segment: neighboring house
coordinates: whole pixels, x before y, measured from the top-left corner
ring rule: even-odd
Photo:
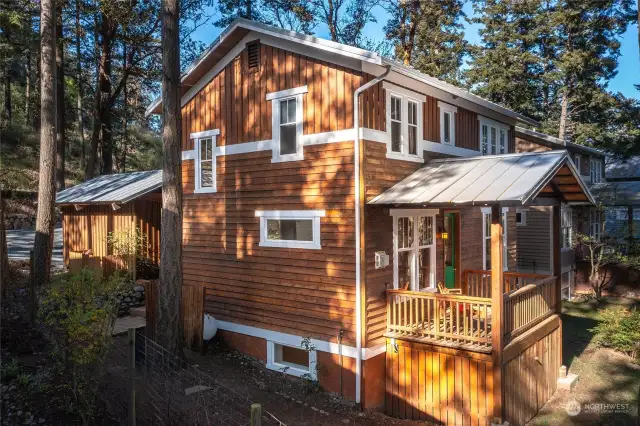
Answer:
[[[343,394],[365,408],[383,407],[391,415],[457,425],[472,418],[486,425],[496,417],[524,425],[554,392],[561,360],[560,288],[554,276],[518,273],[518,211],[536,206],[551,206],[553,239],[560,241],[560,204],[592,204],[593,200],[566,150],[519,154],[516,141],[516,125],[536,126],[538,122],[371,52],[241,19],[234,21],[182,77],[183,239],[184,294],[196,295],[195,318],[186,334],[201,333],[203,315],[215,316],[221,338],[239,350],[263,360],[269,368],[318,380],[325,389]],[[549,261],[559,275],[562,255],[557,244]],[[160,112],[160,100],[149,106],[148,113]],[[305,337],[312,347],[300,349]]]
[[[90,267],[98,273],[109,273],[115,269],[126,268],[134,271],[136,267],[135,258],[127,259],[130,265],[123,265],[120,253],[114,253],[114,244],[126,254],[136,254],[140,261],[139,267],[158,267],[160,248],[162,172],[158,170],[105,175],[98,177],[56,193],[56,204],[63,214],[63,252],[65,265],[73,271],[85,267]],[[135,253],[133,246],[137,244],[141,245]],[[142,275],[150,272],[139,270]]]
[[[552,269],[552,216],[550,207],[529,207],[518,210],[516,221],[517,234],[519,243],[517,249],[518,271],[548,274]],[[565,149],[569,154],[583,181],[592,189],[604,182],[605,155],[602,151],[574,143],[563,141],[555,137],[521,127],[516,127],[516,151],[521,152],[542,152],[550,150]],[[601,212],[596,207],[572,206],[564,205],[562,211],[562,294],[564,298],[572,297],[575,284],[575,261],[574,244],[576,231],[597,238],[602,234],[603,220]]]

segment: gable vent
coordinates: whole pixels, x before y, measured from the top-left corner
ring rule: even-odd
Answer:
[[[260,61],[260,47],[259,42],[254,42],[247,44],[248,56],[248,67],[249,71],[256,71],[259,69]]]

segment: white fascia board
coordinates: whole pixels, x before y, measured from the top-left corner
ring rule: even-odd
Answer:
[[[266,100],[268,101],[297,95],[307,93],[308,89],[307,85],[298,87],[284,90],[276,92],[266,93]]]

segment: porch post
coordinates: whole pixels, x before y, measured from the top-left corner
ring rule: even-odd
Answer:
[[[552,206],[553,226],[553,233],[552,237],[553,247],[553,273],[556,279],[555,290],[555,310],[558,315],[562,314],[561,293],[562,265],[561,254],[561,206]]]
[[[492,351],[493,373],[493,393],[494,411],[493,416],[501,421],[503,418],[503,394],[502,377],[503,325],[504,321],[503,316],[504,303],[503,264],[503,243],[502,210],[500,204],[496,204],[491,207],[491,282],[492,308],[491,320],[492,330]]]

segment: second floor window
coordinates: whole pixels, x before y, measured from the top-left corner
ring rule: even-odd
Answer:
[[[387,158],[419,162],[423,162],[421,147],[422,133],[422,110],[426,97],[420,94],[398,86],[388,82],[382,82],[386,93],[386,125],[388,138],[387,147]]]
[[[219,134],[219,129],[214,129],[195,133],[191,133],[190,137],[194,142],[194,150],[195,168],[195,186],[194,191],[197,193],[216,192],[216,139]]]
[[[457,107],[442,102],[438,102],[438,107],[440,111],[440,137],[441,143],[451,145],[455,145],[455,120],[454,118],[457,111]]]
[[[302,86],[294,88],[266,94],[266,99],[272,102],[272,138],[273,162],[296,161],[304,159],[302,138],[303,134],[303,95],[308,92],[307,86]]]
[[[579,175],[581,175],[581,155],[579,154],[575,154],[574,159],[574,163],[578,172]]]
[[[597,183],[601,182],[602,178],[602,162],[598,159],[591,159],[590,162],[590,173],[591,183]]]
[[[391,125],[391,149],[393,152],[402,153],[402,100],[401,97],[391,96],[391,119],[390,117]]]
[[[418,104],[412,101],[408,101],[408,153],[411,155],[417,155],[418,135]]]
[[[480,150],[482,155],[492,155],[505,154],[509,152],[508,144],[509,134],[508,126],[485,118],[480,118]]]

